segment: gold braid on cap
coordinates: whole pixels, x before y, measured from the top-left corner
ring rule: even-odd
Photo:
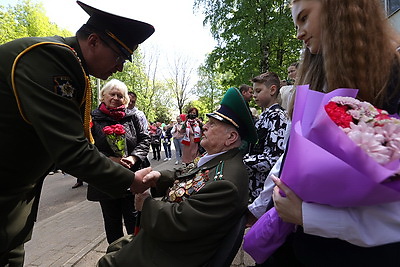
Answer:
[[[106,34],[116,41],[123,47],[131,54],[133,54],[133,51],[129,48],[117,37],[112,33],[110,31],[106,30]]]
[[[239,128],[239,125],[230,118],[216,111],[214,113],[218,114],[218,115],[227,120],[231,123],[236,127]]]

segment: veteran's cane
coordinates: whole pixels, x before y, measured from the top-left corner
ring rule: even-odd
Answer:
[[[141,211],[137,211],[135,224],[134,231],[133,235],[135,236],[139,233],[140,229],[140,225]]]

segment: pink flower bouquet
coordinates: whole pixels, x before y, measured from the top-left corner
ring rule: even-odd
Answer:
[[[289,143],[281,177],[282,181],[296,193],[304,201],[343,207],[373,205],[400,200],[400,181],[397,176],[400,171],[400,120],[390,117],[386,112],[375,108],[371,104],[354,99],[357,93],[356,89],[338,89],[326,94],[310,90],[305,86],[298,86],[296,94],[296,98]],[[261,217],[245,236],[244,248],[257,262],[262,263],[284,242],[287,235],[294,230],[294,225],[283,222],[273,208]],[[271,229],[265,231],[265,226]]]
[[[125,157],[127,153],[126,152],[126,140],[125,136],[126,132],[123,125],[119,124],[115,124],[115,125],[106,126],[102,129],[106,136],[107,141],[116,156],[123,157]]]

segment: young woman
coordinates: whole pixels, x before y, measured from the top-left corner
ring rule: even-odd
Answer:
[[[328,92],[338,88],[358,88],[359,92],[357,97],[391,113],[399,113],[400,85],[400,62],[398,50],[400,43],[400,37],[389,24],[379,0],[292,0],[292,16],[297,29],[297,38],[303,41],[305,49],[297,74],[297,84],[310,84],[310,88],[317,91]],[[400,236],[400,202],[396,202],[372,206],[361,207],[339,208],[304,202],[298,197],[278,179],[273,179],[277,185],[273,194],[275,206],[281,218],[285,221],[301,225],[294,236],[294,248],[297,259],[306,266],[399,266]],[[285,191],[286,197],[279,196],[279,188]]]

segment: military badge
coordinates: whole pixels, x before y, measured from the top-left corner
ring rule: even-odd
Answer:
[[[198,191],[205,186],[207,181],[209,181],[209,170],[202,170],[189,178],[184,179],[180,180],[176,180],[171,188],[170,188],[165,200],[171,202],[180,202],[186,199]]]
[[[57,94],[67,98],[73,98],[75,97],[76,89],[73,87],[71,78],[68,76],[57,76],[55,77],[54,78],[54,89]]]

